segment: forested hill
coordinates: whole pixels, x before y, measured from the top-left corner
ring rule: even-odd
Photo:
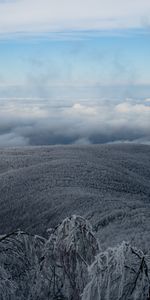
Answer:
[[[115,245],[123,240],[131,240],[133,244],[144,250],[150,247],[150,236],[149,232],[150,226],[150,146],[127,144],[118,144],[114,145],[64,146],[36,147],[0,149],[0,234],[7,233],[19,228],[31,233],[45,235],[46,228],[57,225],[60,222],[67,216],[74,214],[78,214],[84,216],[91,222],[99,237],[103,248]]]

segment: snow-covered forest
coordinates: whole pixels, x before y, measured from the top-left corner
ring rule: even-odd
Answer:
[[[1,149],[0,174],[0,300],[146,300],[150,299],[150,237],[149,233],[150,223],[150,161],[149,157],[150,150],[149,146],[123,144],[125,145],[103,145],[56,147],[37,147]]]
[[[32,235],[19,230],[0,237],[0,300],[7,300],[73,300],[146,300],[150,299],[150,257],[148,253],[144,253],[129,243],[124,241],[115,247],[103,250],[89,222],[82,217],[74,215],[63,220],[58,226],[47,230],[47,239],[37,235]]]
[[[62,220],[71,215],[80,215],[89,220],[97,234],[101,243],[102,248],[114,247],[125,239],[133,242],[131,243],[145,252],[150,248],[150,237],[149,233],[150,223],[150,203],[149,199],[150,191],[150,146],[142,145],[122,144],[110,145],[92,145],[80,146],[76,145],[68,146],[34,147],[0,149],[0,234],[12,232],[19,228],[30,233],[44,236],[47,228],[57,226]]]

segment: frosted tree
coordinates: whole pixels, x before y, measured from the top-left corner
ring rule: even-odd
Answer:
[[[89,268],[89,282],[85,288],[82,296],[82,300],[134,300],[146,300],[150,299],[150,291],[149,268],[149,260],[148,256],[144,256],[143,252],[132,247],[127,243],[123,242],[121,245],[115,248],[108,248],[106,251],[99,254],[94,262]]]
[[[10,299],[15,300],[15,296],[17,287],[15,281],[14,283],[13,279],[7,271],[1,266],[0,267],[0,299],[3,300]]]
[[[56,297],[57,296],[62,296],[66,299],[71,300],[69,299],[75,300],[80,299],[81,292],[87,283],[88,276],[87,270],[88,266],[94,261],[96,255],[99,253],[100,249],[99,244],[92,231],[92,228],[88,221],[83,218],[79,216],[74,216],[65,219],[55,230],[51,230],[49,239],[45,246],[43,257],[43,264],[42,269],[44,273],[44,277],[48,279],[49,282],[51,282],[51,294]]]
[[[92,228],[88,221],[79,216],[73,216],[66,219],[55,228],[48,230],[49,237],[48,239],[38,236],[33,236],[20,230],[1,237],[0,240],[0,299],[5,300],[150,300],[150,258],[141,251],[124,242],[118,247],[110,248],[103,252],[101,250],[98,242],[94,235]]]
[[[35,283],[37,271],[39,267],[39,260],[41,256],[41,249],[44,243],[44,239],[40,237],[36,236],[30,236],[26,233],[21,231],[17,231],[5,236],[0,239],[0,291],[1,299],[9,300],[26,299],[30,299],[30,294],[32,297],[33,288]]]

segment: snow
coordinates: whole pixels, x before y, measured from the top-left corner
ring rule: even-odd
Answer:
[[[96,231],[101,243],[101,247],[105,249],[109,246],[114,246],[124,240],[129,240],[134,245],[146,251],[150,248],[150,237],[149,233],[150,221],[150,203],[149,199],[150,191],[150,146],[125,144],[118,145],[65,146],[14,148],[0,150],[0,234],[10,232],[19,228],[30,233],[45,236],[47,228],[55,226],[68,216],[74,214],[81,215],[90,221]]]
[[[112,248],[108,248],[105,252],[101,252],[96,258],[94,262],[89,268],[89,282],[85,288],[83,293],[82,300],[119,300],[119,299],[123,300],[127,299],[134,300],[141,300],[148,299],[150,291],[149,292],[150,284],[149,275],[150,272],[148,260],[147,256],[144,255],[142,251],[138,250],[127,243],[123,242],[117,247]]]
[[[150,146],[138,145],[118,145],[68,146],[4,149],[0,150],[0,289],[0,300],[46,300],[50,299],[81,300],[146,300],[150,299],[149,291],[150,287],[150,237],[149,233],[150,223]]]
[[[55,299],[78,300],[148,300],[150,296],[150,260],[148,254],[145,255],[142,251],[130,245],[130,243],[124,242],[114,248],[110,247],[103,252],[89,222],[81,216],[74,215],[65,219],[55,228],[48,230],[50,236],[46,239],[39,236],[33,236],[19,230],[6,236],[0,240],[0,299],[9,300],[42,300]]]

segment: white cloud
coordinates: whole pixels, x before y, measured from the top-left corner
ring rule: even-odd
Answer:
[[[75,103],[72,108],[72,112],[74,112],[81,115],[92,116],[97,115],[97,111],[95,107],[91,106],[86,106],[82,104],[78,103]]]
[[[150,106],[147,106],[143,104],[132,104],[124,102],[122,103],[121,103],[116,106],[116,110],[121,113],[141,113],[139,114],[144,113],[149,113],[150,115]]]
[[[150,98],[146,98],[145,101],[145,102],[149,103],[150,102]]]
[[[0,146],[5,147],[21,146],[25,146],[28,145],[29,141],[28,142],[28,138],[25,138],[21,136],[19,136],[14,133],[6,133],[8,134],[0,135]]]
[[[102,30],[128,28],[140,28],[149,25],[150,5],[150,1],[148,0],[107,0],[55,0],[17,0],[15,1],[10,1],[0,2],[0,34],[22,33],[27,34],[36,34],[46,32],[70,30],[86,30],[91,29]]]
[[[0,112],[0,146],[31,145],[58,144],[73,144],[104,143],[121,141],[123,142],[127,141],[141,143],[150,143],[150,107],[148,104],[141,100],[141,102],[130,99],[130,102],[110,103],[103,101],[99,101],[99,103],[91,105],[90,101],[83,103],[82,101],[74,102],[70,107],[68,106],[52,107],[47,101],[42,103],[33,101],[30,105],[21,101],[19,106],[18,101],[11,103],[5,102]]]

